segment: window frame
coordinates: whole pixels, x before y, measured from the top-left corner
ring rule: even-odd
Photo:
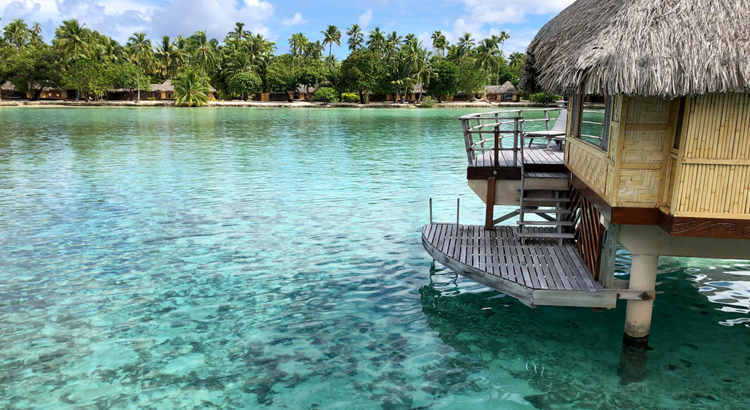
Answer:
[[[595,147],[606,153],[609,147],[609,136],[610,132],[613,103],[614,99],[613,96],[605,96],[605,102],[604,121],[602,125],[602,133],[600,137],[590,136],[599,139],[599,144],[594,143],[583,138],[582,128],[583,126],[583,103],[586,95],[581,94],[576,94],[573,96],[572,107],[569,113],[571,116],[571,128],[570,133],[572,137]]]

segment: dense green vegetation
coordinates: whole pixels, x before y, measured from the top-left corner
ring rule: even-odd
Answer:
[[[345,30],[350,55],[340,62],[332,54],[332,44],[342,45],[342,32],[333,24],[320,32],[323,40],[310,40],[302,33],[295,33],[288,40],[290,53],[278,54],[276,44],[258,34],[251,34],[241,22],[221,41],[207,38],[205,31],[199,31],[188,37],[163,37],[154,43],[143,33],[134,33],[124,46],[74,19],[65,21],[56,29],[51,44],[44,43],[40,24],[34,23],[30,26],[20,18],[3,27],[0,42],[0,83],[10,80],[18,90],[38,98],[44,87],[76,90],[75,97],[104,98],[108,90],[117,89],[125,91],[138,100],[150,85],[174,79],[178,100],[190,105],[201,105],[207,101],[208,85],[215,87],[224,98],[247,99],[260,92],[294,92],[300,89],[328,87],[317,99],[325,101],[354,99],[344,93],[355,93],[357,101],[365,103],[369,94],[390,95],[395,99],[412,92],[417,84],[424,84],[423,91],[439,100],[446,96],[481,93],[486,85],[501,84],[508,80],[517,85],[524,61],[524,54],[514,53],[507,60],[501,48],[509,36],[506,32],[476,42],[468,32],[455,44],[450,44],[439,30],[432,34],[431,51],[411,33],[402,37],[397,32],[385,33],[378,27],[366,34],[355,24]]]

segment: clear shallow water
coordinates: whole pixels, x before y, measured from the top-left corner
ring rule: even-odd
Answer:
[[[599,313],[586,309],[558,308],[529,309],[512,299],[432,266],[420,243],[420,228],[428,219],[428,198],[435,198],[435,220],[454,220],[456,197],[461,197],[461,222],[483,223],[483,205],[465,184],[465,157],[458,118],[465,110],[112,109],[43,109],[1,108],[0,119],[0,408],[221,408],[360,409],[605,408],[743,408],[748,406],[750,355],[750,266],[747,262],[662,258],[652,334],[646,382],[620,387],[617,373],[625,307]],[[630,257],[622,251],[617,271],[626,273]]]

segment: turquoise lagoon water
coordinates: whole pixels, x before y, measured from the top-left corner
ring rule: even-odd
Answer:
[[[750,265],[740,261],[662,258],[647,374],[645,382],[621,386],[617,374],[625,307],[599,313],[575,308],[527,308],[511,298],[461,278],[438,266],[434,269],[420,242],[420,227],[428,221],[428,198],[435,199],[435,220],[455,219],[455,198],[461,198],[462,223],[482,223],[483,205],[466,185],[464,150],[457,110],[141,109],[49,109],[1,108],[0,119],[0,409],[135,408],[412,409],[655,408],[747,408],[750,383]],[[626,274],[630,256],[620,252],[618,274]]]

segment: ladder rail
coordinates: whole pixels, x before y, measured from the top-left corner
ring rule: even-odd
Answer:
[[[525,175],[524,152],[524,146],[522,130],[522,118],[517,117],[514,122],[514,145],[518,147],[518,138],[521,137],[520,150],[520,158],[521,178],[519,204],[519,221],[522,223],[518,226],[522,235],[526,233],[526,226],[524,223],[524,208],[525,186]],[[525,238],[521,238],[522,244],[525,243]],[[520,110],[517,116],[521,117],[522,114]]]

